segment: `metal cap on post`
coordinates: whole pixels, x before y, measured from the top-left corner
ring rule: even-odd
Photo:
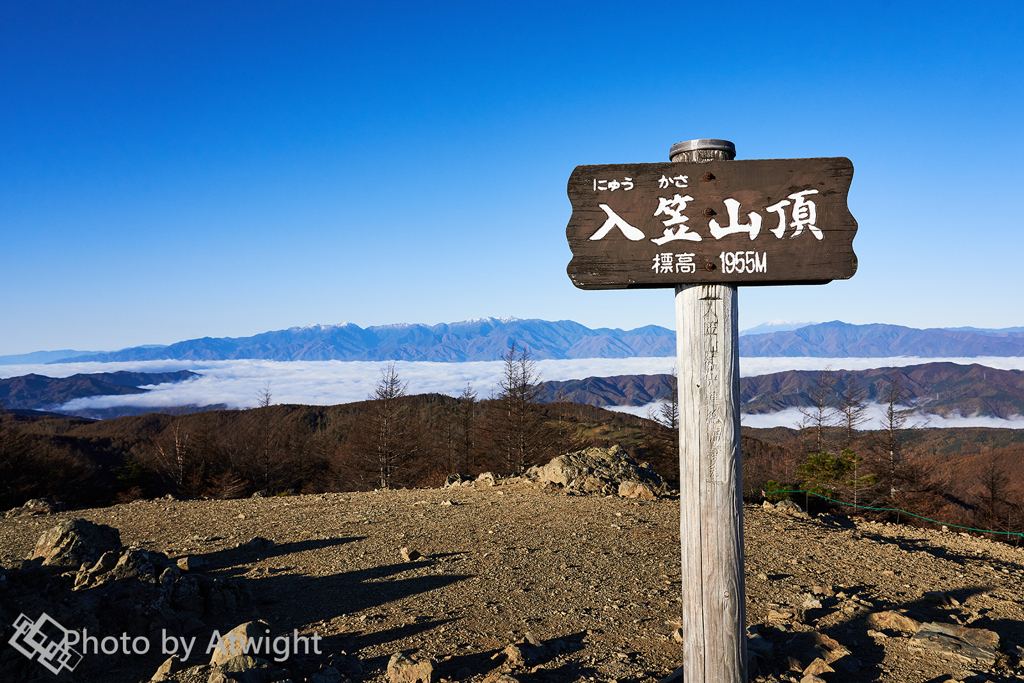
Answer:
[[[701,162],[717,160],[735,160],[736,152],[735,144],[730,141],[718,139],[697,139],[676,143],[670,149],[669,159],[673,162]]]

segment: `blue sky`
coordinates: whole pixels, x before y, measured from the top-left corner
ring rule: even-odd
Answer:
[[[740,294],[741,328],[775,319],[988,327],[1024,326],[1020,293],[1024,222],[1020,213],[1024,4],[1018,3],[865,2],[849,3],[520,3],[50,2],[0,2],[0,139],[0,355],[58,348],[108,349],[206,336],[239,336],[312,323],[446,322],[488,316],[575,320],[592,327],[674,326],[671,290],[604,292],[575,290],[568,278],[566,182],[575,165],[663,161],[676,141],[710,136],[735,141],[739,159],[848,156],[856,169],[849,202],[860,228],[854,244],[861,266],[854,279],[822,286],[744,288]]]

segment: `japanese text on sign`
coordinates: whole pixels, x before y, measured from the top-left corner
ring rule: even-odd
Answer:
[[[806,229],[818,240],[823,240],[823,233],[816,225],[816,207],[814,202],[806,197],[819,193],[813,189],[791,194],[787,199],[768,206],[763,210],[777,213],[778,225],[768,231],[780,240],[785,234],[787,227],[793,228],[790,238],[798,237]],[[688,203],[694,201],[693,196],[676,194],[671,197],[658,197],[658,206],[653,213],[654,217],[665,217],[662,222],[666,229],[661,237],[651,238],[652,242],[660,246],[674,240],[702,241],[703,237],[699,233],[691,231],[691,226],[686,225],[690,217],[683,215]],[[740,215],[741,203],[733,198],[724,198],[724,203],[729,224],[722,226],[716,218],[708,222],[708,232],[717,240],[734,233],[747,233],[752,241],[760,234],[763,221],[761,214],[755,211],[750,212],[742,219]],[[607,204],[600,204],[600,208],[608,215],[607,221],[588,239],[601,240],[615,227],[619,228],[627,238],[633,241],[644,239],[647,235],[618,216]],[[792,218],[787,224],[787,207]]]

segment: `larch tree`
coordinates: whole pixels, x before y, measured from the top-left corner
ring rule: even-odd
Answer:
[[[835,417],[836,399],[835,391],[837,380],[830,365],[819,371],[818,376],[806,393],[810,405],[798,409],[803,418],[799,426],[803,429],[812,429],[814,443],[807,449],[812,453],[817,454],[828,451],[827,436],[826,429],[834,424]]]
[[[852,376],[848,376],[846,381],[838,395],[838,403],[836,407],[840,424],[843,434],[843,452],[850,451],[852,454],[855,438],[855,432],[868,421],[866,396],[867,392],[863,386],[854,382]],[[866,482],[874,482],[870,474],[866,477],[858,471],[863,458],[854,454],[852,458],[852,488],[854,505],[859,505],[859,490]]]
[[[545,445],[551,442],[538,403],[541,391],[536,365],[525,348],[519,349],[513,340],[502,358],[504,364],[497,397],[497,413],[493,422],[493,436],[507,471],[518,474],[545,452]]]
[[[408,465],[417,450],[411,414],[403,400],[407,394],[408,384],[400,379],[394,362],[381,369],[381,377],[369,399],[367,414],[355,439],[355,447],[358,458],[374,471],[376,485],[382,489],[391,488],[402,475],[401,468]]]
[[[875,447],[880,459],[884,463],[883,472],[877,472],[887,481],[889,499],[893,501],[897,497],[900,472],[903,461],[903,447],[906,425],[914,409],[908,405],[912,399],[912,395],[905,385],[905,380],[899,369],[894,367],[890,371],[887,385],[880,398],[883,408],[883,414],[881,420],[881,428],[877,434]]]

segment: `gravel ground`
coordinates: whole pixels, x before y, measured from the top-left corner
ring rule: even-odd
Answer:
[[[299,681],[325,663],[359,661],[363,670],[353,680],[386,681],[387,661],[396,652],[434,658],[440,678],[480,681],[506,663],[502,650],[529,632],[548,646],[546,656],[517,671],[520,681],[659,681],[681,665],[681,645],[676,638],[680,608],[678,500],[670,498],[648,501],[568,495],[523,481],[490,487],[482,484],[434,490],[406,490],[215,501],[156,500],[38,517],[0,519],[0,564],[18,568],[42,532],[63,520],[78,517],[119,528],[123,544],[203,560],[203,571],[222,577],[245,577],[256,600],[256,611],[208,626],[223,631],[256,616],[268,622],[276,633],[318,634],[323,657],[288,660],[293,679]],[[839,641],[859,663],[856,671],[822,675],[825,681],[879,681],[899,683],[957,680],[1024,680],[1018,656],[1010,653],[989,669],[938,653],[910,653],[908,633],[869,630],[866,620],[871,612],[902,609],[915,620],[957,623],[998,632],[1004,653],[1024,641],[1024,549],[952,533],[871,523],[798,518],[750,507],[745,510],[748,618],[775,647],[775,658],[756,678],[763,681],[801,680],[799,674],[787,674],[786,647],[797,632],[816,631]],[[153,652],[125,658],[104,674],[80,681],[147,681],[165,657]],[[14,604],[0,591],[7,613],[46,608],[23,600]],[[258,536],[274,544],[255,553],[239,546]],[[193,670],[176,678],[207,681],[209,670]],[[924,593],[938,590],[954,600],[942,606]],[[202,633],[190,664],[197,663],[209,636]],[[401,548],[416,550],[423,558],[406,562]],[[804,608],[808,597],[818,598],[821,607]]]

